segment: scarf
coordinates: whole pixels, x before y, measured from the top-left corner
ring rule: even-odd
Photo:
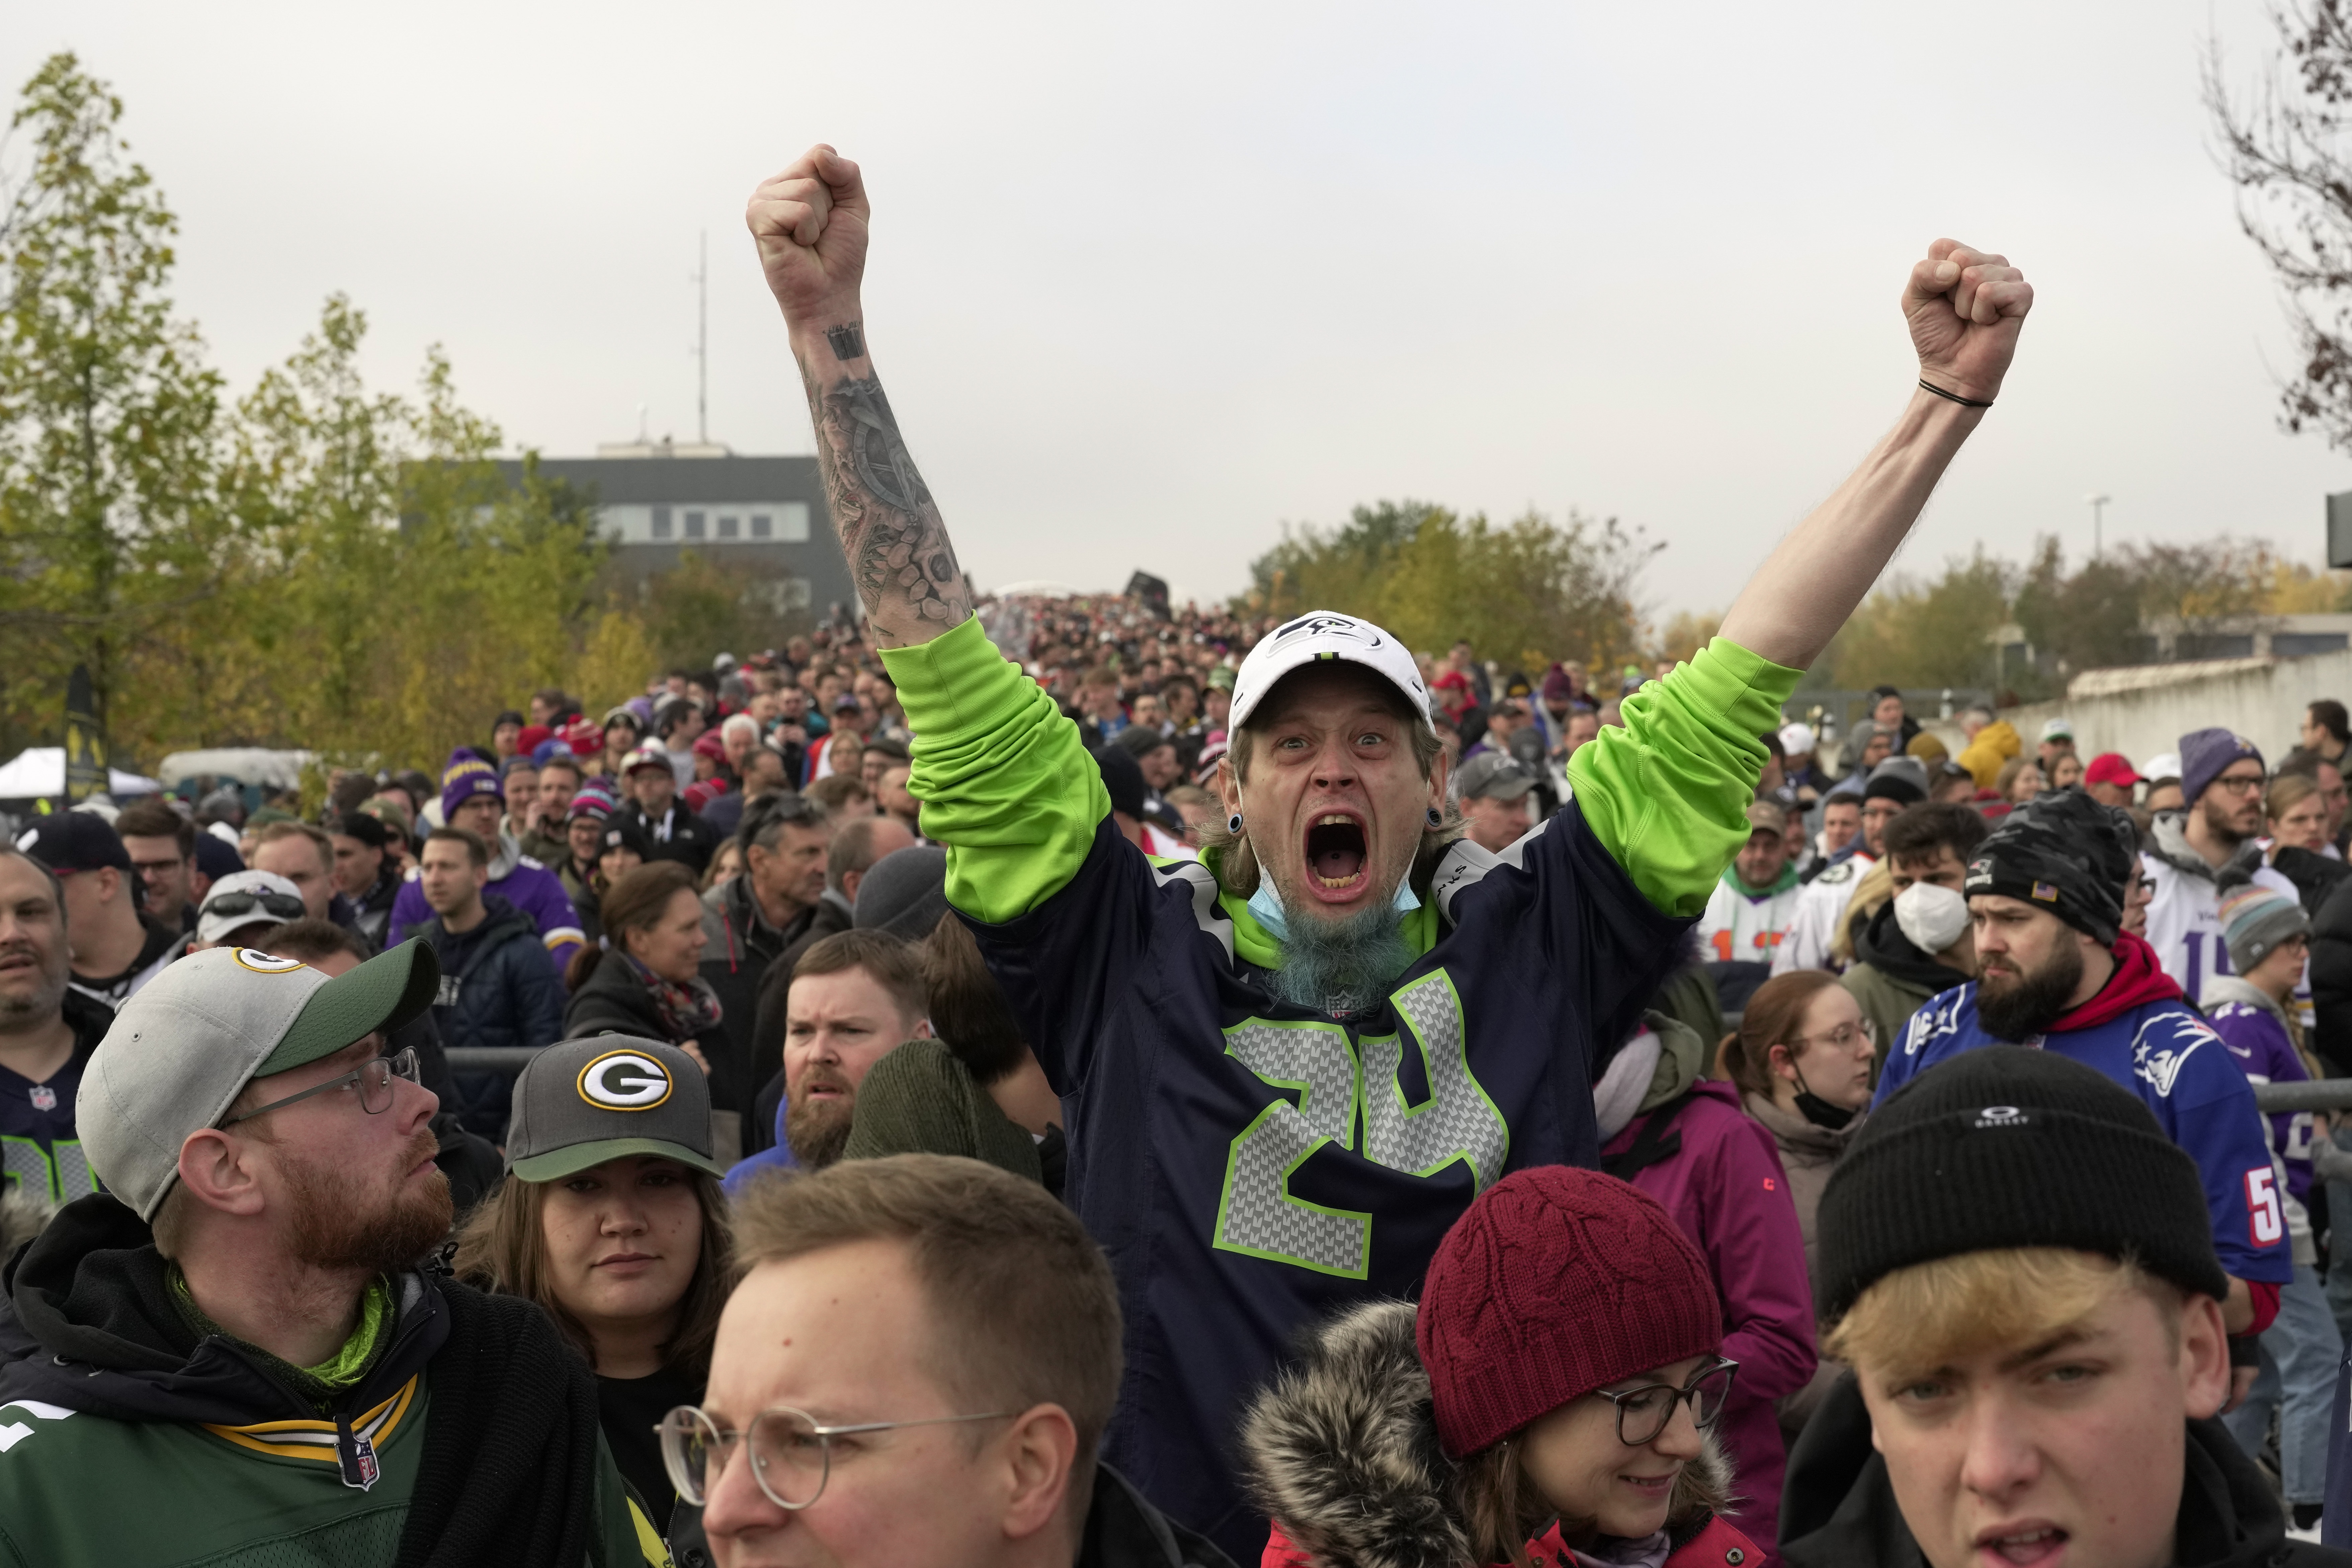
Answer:
[[[719,1025],[724,1008],[709,983],[698,976],[688,983],[674,982],[656,974],[632,955],[617,949],[614,950],[648,990],[665,1033],[672,1042],[689,1040]]]
[[[315,1366],[297,1366],[242,1340],[236,1342],[320,1414],[325,1415],[343,1394],[357,1385],[376,1364],[389,1343],[393,1308],[386,1282],[380,1278],[369,1282],[362,1294],[361,1318],[352,1334],[332,1357]],[[215,1336],[236,1339],[209,1317],[195,1301],[182,1270],[175,1263],[167,1265],[165,1280],[183,1322],[199,1340]]]

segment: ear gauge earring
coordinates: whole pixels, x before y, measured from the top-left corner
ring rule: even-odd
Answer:
[[[1227,828],[1229,833],[1238,834],[1242,831],[1244,821],[1243,815],[1239,812],[1234,812],[1228,818]]]
[[[1444,814],[1437,808],[1433,806],[1429,808],[1426,815],[1428,823],[1432,828],[1443,827],[1444,820]]]

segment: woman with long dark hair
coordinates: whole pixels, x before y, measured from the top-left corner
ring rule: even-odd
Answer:
[[[604,1036],[551,1045],[532,1059],[516,1082],[507,1179],[472,1215],[460,1235],[455,1271],[478,1287],[537,1301],[596,1374],[603,1429],[615,1461],[658,1529],[667,1535],[675,1498],[653,1431],[669,1408],[701,1402],[718,1318],[732,1283],[731,1247],[703,1074],[680,1050],[647,1039]]]

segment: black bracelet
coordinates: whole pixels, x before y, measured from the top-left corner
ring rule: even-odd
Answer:
[[[1917,384],[1920,388],[1960,405],[1976,409],[1990,409],[1994,405],[1992,402],[1970,399],[1930,384],[1922,378]]]

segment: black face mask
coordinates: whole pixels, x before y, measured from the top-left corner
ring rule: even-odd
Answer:
[[[1856,1114],[1854,1110],[1840,1108],[1813,1094],[1806,1085],[1800,1070],[1796,1078],[1799,1091],[1795,1099],[1795,1106],[1809,1123],[1831,1131],[1842,1130],[1851,1123]]]
[[[1796,1108],[1810,1123],[1832,1131],[1841,1130],[1850,1124],[1857,1112],[1837,1107],[1807,1090],[1801,1090],[1795,1100]]]

